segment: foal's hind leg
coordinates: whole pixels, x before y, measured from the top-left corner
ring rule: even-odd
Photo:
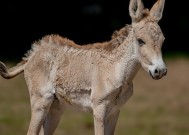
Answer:
[[[44,134],[45,135],[52,135],[57,127],[59,123],[61,116],[65,109],[66,108],[64,104],[57,99],[56,98],[53,102],[47,115],[43,126]]]
[[[46,117],[50,107],[54,99],[54,94],[50,91],[46,91],[42,89],[38,89],[38,91],[30,91],[31,109],[31,119],[28,132],[27,135],[39,135],[40,130],[45,119],[45,117]]]

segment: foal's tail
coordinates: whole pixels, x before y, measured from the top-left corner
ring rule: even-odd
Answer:
[[[19,63],[14,67],[10,69],[7,69],[7,68],[4,63],[3,64],[0,60],[0,74],[3,78],[8,79],[10,79],[16,76],[24,71],[25,66],[27,62],[27,61],[24,60]]]

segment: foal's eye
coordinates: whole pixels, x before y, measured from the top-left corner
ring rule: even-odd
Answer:
[[[139,44],[140,45],[146,44],[145,43],[142,39],[138,38],[137,40]]]

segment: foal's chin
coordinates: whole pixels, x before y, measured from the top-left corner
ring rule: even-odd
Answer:
[[[149,75],[153,78],[151,79],[157,80],[161,80],[159,79],[163,78],[163,76],[159,77],[155,77],[151,75]]]

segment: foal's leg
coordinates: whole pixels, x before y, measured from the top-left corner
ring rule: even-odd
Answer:
[[[95,129],[95,135],[113,135],[114,133],[115,128],[117,121],[117,120],[119,116],[119,110],[117,110],[113,112],[112,111],[107,109],[106,106],[102,105],[98,105],[97,107],[93,108],[94,121]]]
[[[44,135],[53,135],[53,134],[59,123],[61,116],[65,109],[66,108],[64,104],[59,101],[60,100],[55,99],[51,106],[51,107],[49,111],[45,120],[45,122],[43,126],[44,131]]]
[[[105,123],[106,127],[105,125],[105,131],[107,135],[114,135],[114,133],[117,121],[119,116],[119,112],[121,111],[118,110],[116,111],[111,114],[106,118]]]
[[[54,99],[54,94],[49,91],[48,93],[48,91],[46,92],[40,93],[40,90],[42,90],[41,88],[38,93],[37,91],[32,91],[33,93],[31,94],[30,92],[31,100],[30,98],[31,102],[31,119],[27,135],[39,135],[39,133],[45,118]]]

